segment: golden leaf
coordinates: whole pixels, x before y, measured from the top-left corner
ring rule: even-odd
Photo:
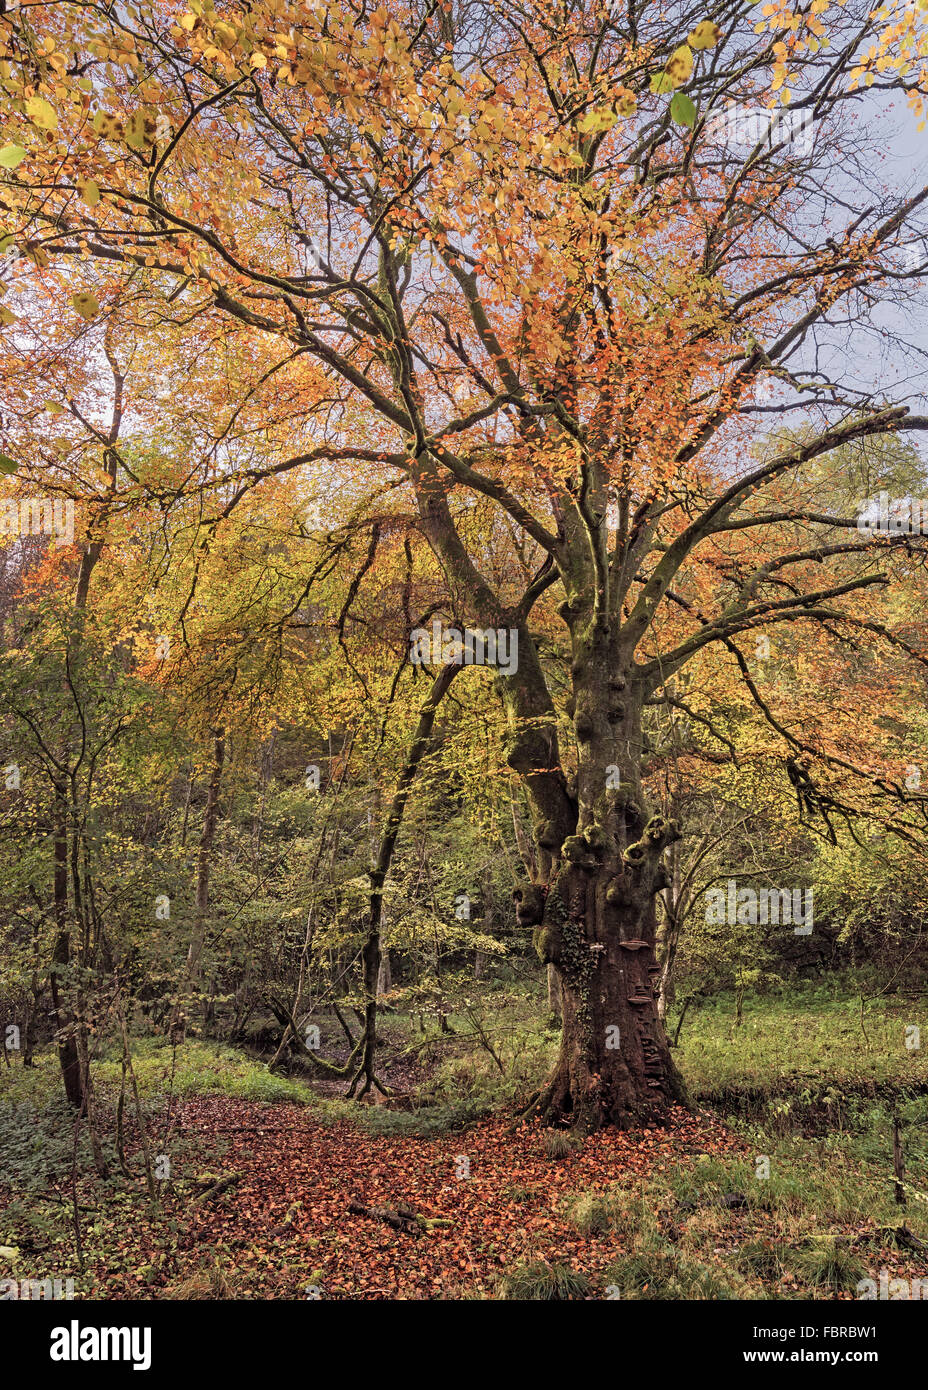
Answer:
[[[92,322],[100,312],[100,307],[96,296],[89,292],[78,292],[71,297],[71,304],[78,314],[88,322]]]
[[[693,52],[687,45],[683,45],[675,51],[666,65],[665,74],[674,87],[679,87],[689,80],[693,70]]]
[[[48,101],[38,96],[34,96],[27,99],[25,105],[26,113],[31,122],[40,129],[48,131],[55,131],[58,126],[58,118],[54,109]]]
[[[714,47],[722,36],[722,30],[718,25],[709,20],[704,20],[698,24],[688,37],[689,46],[696,50],[705,50]]]

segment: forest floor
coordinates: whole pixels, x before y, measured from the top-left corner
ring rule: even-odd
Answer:
[[[177,1058],[162,1044],[139,1039],[137,1067],[156,1178],[156,1202],[146,1194],[137,1123],[126,1124],[128,1176],[110,1151],[112,1175],[104,1181],[91,1172],[84,1135],[77,1138],[56,1094],[54,1058],[43,1053],[34,1069],[10,1068],[0,1101],[0,1279],[74,1278],[76,1297],[129,1299],[771,1298],[856,1298],[864,1278],[928,1279],[928,1103],[921,1062],[899,1054],[897,1006],[890,1002],[867,1018],[862,1042],[850,1000],[758,1003],[733,1030],[730,1008],[708,1008],[695,1018],[681,1062],[698,1100],[695,1114],[678,1113],[669,1129],[595,1135],[579,1141],[530,1126],[512,1129],[510,1112],[443,1129],[406,1114],[333,1102],[229,1049],[191,1040]],[[890,1112],[901,1116],[907,1157],[907,1207],[893,1201]],[[116,1063],[102,1060],[97,1073],[103,1128],[112,1134]],[[796,1034],[796,1009],[803,1013],[802,1050],[785,1042]],[[447,1065],[460,1085],[463,1057]],[[775,1039],[782,1045],[781,1065],[770,1055]],[[75,1248],[75,1193],[81,1253]]]

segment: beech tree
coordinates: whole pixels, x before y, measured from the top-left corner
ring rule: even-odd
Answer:
[[[196,325],[200,353],[236,351],[242,365],[238,409],[262,419],[269,462],[221,460],[224,495],[204,517],[204,539],[262,476],[328,463],[336,486],[354,490],[375,559],[386,516],[410,538],[410,556],[437,599],[409,622],[509,632],[518,665],[500,666],[494,685],[508,720],[507,762],[525,785],[535,821],[534,878],[516,890],[518,918],[560,979],[564,1022],[558,1067],[532,1108],[549,1122],[589,1128],[657,1120],[685,1096],[656,1008],[655,898],[666,885],[665,854],[686,829],[648,808],[645,714],[653,703],[674,704],[681,671],[715,651],[766,709],[739,638],[782,624],[818,624],[922,663],[924,648],[906,627],[874,619],[868,599],[920,551],[918,536],[860,531],[857,516],[832,514],[808,484],[815,461],[842,446],[928,426],[875,380],[860,386],[843,346],[847,332],[883,331],[880,314],[925,277],[919,218],[928,187],[888,193],[872,174],[878,95],[900,93],[920,116],[926,88],[920,12],[863,3],[607,5],[594,0],[310,5],[301,0],[94,5],[63,0],[4,15],[2,242],[10,267],[4,329],[12,353],[39,283],[87,339],[130,305],[139,331],[168,340]],[[397,826],[390,822],[372,876],[371,934],[364,965],[369,995],[379,972],[378,911]],[[553,603],[569,648],[570,691],[561,693],[541,634]],[[759,422],[789,421],[783,444],[758,459],[746,448]],[[425,739],[452,674],[435,670],[419,733]],[[499,575],[488,562],[487,535],[504,536],[518,562]],[[802,768],[811,812],[821,807],[812,770]],[[25,472],[12,419],[3,446]],[[162,435],[184,401],[162,402]]]

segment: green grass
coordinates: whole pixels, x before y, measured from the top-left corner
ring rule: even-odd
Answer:
[[[499,1294],[502,1299],[516,1301],[545,1301],[582,1299],[591,1292],[591,1282],[587,1277],[562,1264],[551,1264],[542,1261],[517,1265],[500,1282]]]
[[[724,1300],[743,1299],[763,1296],[738,1276],[737,1271],[701,1263],[683,1251],[666,1245],[655,1248],[641,1248],[617,1261],[604,1272],[607,1297],[637,1300]]]
[[[849,1222],[862,1217],[889,1224],[900,1220],[893,1194],[892,1129],[894,1114],[901,1120],[911,1210],[918,1216],[928,1204],[928,1121],[928,1022],[920,1002],[878,995],[861,1005],[860,997],[821,984],[745,1000],[742,1024],[736,1025],[732,998],[720,996],[686,1017],[677,1056],[695,1099],[720,1111],[728,1125],[742,1134],[756,1156],[770,1160],[770,1179],[758,1180],[752,1168],[727,1173],[724,1179],[747,1196],[751,1204],[784,1214],[812,1211],[821,1223]],[[923,1047],[906,1049],[906,1026],[922,1025]],[[716,1177],[708,1171],[703,1176],[711,1183]]]
[[[613,1235],[625,1245],[644,1239],[651,1240],[658,1234],[658,1217],[662,1205],[667,1206],[667,1194],[658,1190],[655,1185],[649,1184],[645,1191],[625,1188],[618,1185],[606,1191],[592,1190],[575,1194],[566,1201],[566,1217],[581,1235],[589,1236]]]
[[[170,1092],[179,1096],[214,1093],[247,1100],[306,1104],[314,1101],[313,1094],[306,1085],[269,1073],[264,1065],[232,1047],[189,1039],[177,1051],[173,1060],[171,1044],[163,1039],[141,1038],[132,1041],[132,1062],[142,1099],[163,1098]],[[3,1102],[44,1105],[60,1096],[61,1081],[57,1058],[51,1051],[36,1054],[34,1068],[13,1067],[4,1074]],[[121,1063],[114,1045],[109,1044],[92,1064],[94,1084],[103,1099],[114,1099],[120,1088]]]
[[[557,1130],[546,1130],[542,1136],[542,1144],[546,1156],[553,1161],[563,1160],[582,1145],[582,1138],[569,1132]]]
[[[868,1271],[860,1258],[835,1238],[820,1238],[811,1242],[808,1248],[800,1251],[796,1263],[798,1269],[807,1284],[817,1289],[854,1292],[859,1282],[867,1277]]]
[[[734,1002],[730,996],[719,996],[686,1015],[676,1058],[696,1097],[708,1101],[724,1099],[730,1092],[747,1092],[755,1088],[768,1094],[797,1093],[805,1082],[824,1094],[856,1086],[872,1089],[882,1084],[915,1089],[928,1086],[928,1024],[922,1004],[893,998],[877,998],[865,1002],[862,1015],[860,998],[848,994],[829,997],[821,988],[745,999],[741,1024],[735,1022]],[[925,1036],[922,1048],[910,1051],[905,1047],[906,1025],[922,1023]]]
[[[626,1300],[824,1298],[855,1291],[868,1272],[866,1256],[884,1243],[886,1227],[901,1220],[885,1193],[847,1173],[808,1160],[790,1167],[773,1164],[770,1179],[759,1179],[750,1165],[736,1158],[698,1156],[631,1189],[618,1182],[607,1189],[578,1192],[566,1199],[563,1212],[580,1235],[618,1253],[594,1278],[594,1296]],[[917,1229],[924,1224],[911,1211],[906,1218]]]

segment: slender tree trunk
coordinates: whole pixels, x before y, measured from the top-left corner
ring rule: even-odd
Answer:
[[[55,787],[55,810],[53,892],[53,909],[56,927],[50,983],[53,1009],[58,1037],[58,1051],[66,1097],[73,1107],[92,1111],[91,1083],[86,1028],[82,1009],[78,1009],[76,1018],[72,1020],[63,1004],[61,976],[67,973],[72,954],[71,931],[68,896],[69,859],[69,791],[66,784]],[[91,577],[103,552],[106,524],[105,511],[89,529],[79,566],[73,606],[75,625],[69,639],[69,658],[73,667],[81,647]],[[122,416],[124,379],[112,354],[108,336],[103,347],[114,377],[114,400],[107,448],[104,454],[104,467],[109,479],[109,493],[115,492],[118,465],[113,447],[118,439]],[[76,863],[78,831],[74,828],[72,852]],[[75,873],[73,881],[75,894],[79,891],[79,876]],[[87,1060],[82,1068],[81,1055]]]
[[[527,837],[518,806],[514,789],[510,787],[510,801],[513,827],[517,847],[526,872],[532,882],[536,882],[537,872],[536,854],[531,842]]]
[[[37,922],[33,927],[32,943],[34,964],[31,979],[31,1001],[27,1007],[23,1029],[23,1067],[33,1068],[34,1023],[39,1014],[39,1009],[43,988],[40,972],[39,929]]]
[[[392,989],[392,974],[390,954],[388,948],[382,949],[377,985],[377,991],[378,999],[383,999]]]
[[[549,1016],[553,1023],[559,1023],[562,1019],[562,1009],[560,979],[556,967],[549,963],[546,968],[547,990],[547,996]]]
[[[85,1020],[83,999],[78,998],[76,1037],[77,1041],[79,1064],[81,1075],[84,1113],[88,1123],[88,1134],[96,1173],[102,1178],[107,1178],[109,1172],[100,1137],[99,1120],[90,1072],[89,1035]]]
[[[659,931],[660,970],[657,980],[657,1011],[661,1024],[665,1025],[668,1006],[672,1001],[673,986],[672,979],[680,933],[682,909],[680,882],[681,877],[679,843],[674,843],[668,851],[669,881],[658,897],[662,911],[662,925]],[[677,911],[678,905],[681,909],[681,915]]]
[[[658,980],[657,1006],[658,1016],[663,1024],[666,1019],[668,1009],[674,998],[675,991],[673,974],[681,932],[681,924],[672,905],[666,911],[664,931],[662,937],[662,958]]]
[[[209,888],[213,846],[218,816],[218,804],[225,752],[225,729],[220,728],[213,730],[213,761],[208,788],[204,822],[199,845],[194,926],[187,957],[187,973],[189,985],[196,987],[200,980],[202,950],[204,945],[209,903]]]
[[[352,1080],[346,1095],[363,1097],[374,1085],[383,1090],[375,1075],[374,1067],[377,1044],[377,988],[381,959],[381,929],[383,920],[384,892],[411,787],[422,761],[432,746],[433,728],[438,706],[461,667],[454,663],[444,666],[434,680],[425,701],[421,707],[413,741],[397,785],[382,835],[376,859],[369,873],[370,886],[368,932],[361,955],[363,988],[365,996],[363,1046],[360,1065]]]
[[[24,1011],[24,1017],[22,1031],[22,1063],[24,1068],[30,1068],[34,1066],[33,1054],[32,1029],[34,1014],[34,1009],[31,1004],[27,1004]]]
[[[56,795],[54,853],[53,898],[56,931],[50,976],[52,1007],[57,1035],[57,1048],[65,1091],[69,1104],[76,1109],[81,1109],[84,1103],[84,1082],[76,1032],[77,1024],[63,1002],[67,987],[66,974],[70,964],[71,942],[68,896],[68,846],[67,807],[64,793],[59,791]]]

